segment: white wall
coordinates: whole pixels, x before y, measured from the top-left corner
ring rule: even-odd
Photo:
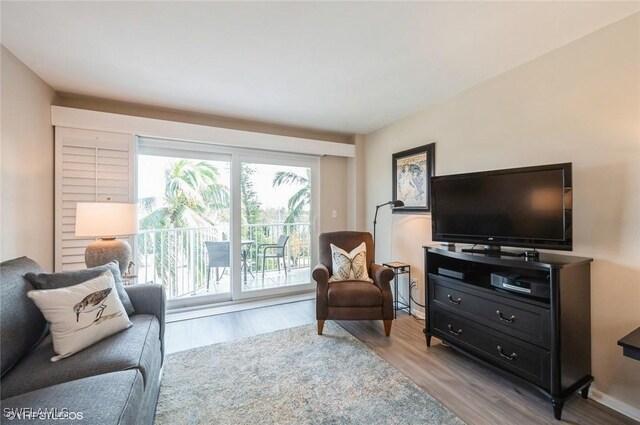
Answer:
[[[54,90],[50,87],[6,49],[2,46],[2,137],[1,236],[2,240],[0,258],[4,260],[23,255],[30,256],[48,270],[53,270],[53,229],[54,215],[53,208],[54,142],[50,108],[53,103],[71,104],[91,109],[142,116],[155,116],[159,114],[162,118],[190,122],[194,119],[207,125],[220,124],[207,118],[174,111],[167,112],[153,108],[95,99],[89,101],[73,98],[57,99]],[[325,156],[320,161],[321,187],[321,205],[320,228],[324,231],[343,230],[347,228],[349,208],[347,198],[348,166],[354,161],[339,157]],[[293,134],[300,137],[319,137],[316,133],[306,130],[283,128],[262,124],[259,129],[238,121],[233,124],[240,129],[263,130],[271,134]],[[349,143],[348,137],[340,135],[331,135],[334,141]],[[331,217],[334,209],[338,217]]]
[[[25,255],[35,260],[48,270],[53,270],[53,200],[54,150],[53,129],[50,118],[50,107],[55,96],[54,90],[49,86],[5,48],[1,47],[1,184],[0,220],[1,244],[0,259],[4,260]]]
[[[634,415],[640,414],[640,362],[624,357],[615,341],[640,325],[640,14],[636,14],[505,73],[472,87],[453,97],[366,136],[365,149],[366,223],[371,223],[376,204],[391,198],[391,155],[395,152],[436,141],[436,175],[562,162],[573,162],[574,204],[574,255],[593,257],[592,272],[592,370],[595,380],[596,396],[600,393],[607,402]],[[378,219],[378,260],[396,260],[409,262],[420,281],[420,299],[424,298],[422,245],[431,242],[430,216],[393,216],[382,209]]]
[[[323,156],[320,161],[320,173],[321,177],[320,192],[320,228],[321,232],[326,232],[343,230],[347,230],[348,214],[347,192],[348,188],[347,183],[348,179],[347,166],[349,159],[344,157],[328,156]],[[332,215],[335,211],[335,217]]]

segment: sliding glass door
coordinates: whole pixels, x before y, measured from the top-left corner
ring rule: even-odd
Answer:
[[[137,190],[140,230],[136,246],[136,263],[139,282],[153,281],[165,285],[170,306],[174,308],[305,291],[312,288],[310,270],[317,262],[314,233],[317,203],[317,158],[264,152],[258,156],[238,150],[220,149],[212,150],[211,146],[190,143],[146,140],[140,145],[137,166]]]
[[[230,260],[231,210],[231,175],[230,158],[203,154],[175,153],[168,155],[138,155],[138,184],[139,232],[137,246],[137,258],[138,280],[142,282],[151,281],[164,284],[169,300],[183,300],[195,297],[207,297],[209,301],[225,301],[231,299],[232,264]]]
[[[240,159],[240,192],[241,204],[240,255],[243,274],[240,289],[244,297],[259,293],[266,294],[279,293],[304,289],[309,286],[313,251],[312,242],[312,223],[315,216],[313,208],[313,178],[315,167],[313,162],[275,158],[269,160],[244,157]]]

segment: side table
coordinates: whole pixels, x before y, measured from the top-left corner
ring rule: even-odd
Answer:
[[[640,360],[640,328],[638,328],[618,341],[618,345],[623,346],[623,355],[636,360]]]
[[[400,262],[390,262],[388,263],[383,263],[383,265],[393,270],[395,275],[394,280],[393,302],[394,310],[394,318],[398,317],[397,316],[397,311],[404,311],[411,315],[411,308],[410,295],[409,297],[409,301],[400,301],[399,293],[398,289],[399,285],[398,278],[401,275],[408,274],[408,282],[409,296],[411,292],[411,278],[410,265]]]

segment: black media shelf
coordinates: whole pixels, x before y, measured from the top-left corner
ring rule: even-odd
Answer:
[[[522,382],[534,386],[549,398],[552,403],[555,418],[560,420],[564,402],[578,391],[586,398],[593,379],[591,375],[590,302],[590,258],[541,253],[535,259],[490,253],[470,253],[448,248],[424,247],[425,267],[427,281],[425,298],[427,302],[426,341],[428,348],[433,336],[445,341],[454,348]],[[491,273],[515,275],[549,285],[549,299],[538,298],[497,288],[491,285]],[[437,273],[439,269],[466,271],[463,280]]]

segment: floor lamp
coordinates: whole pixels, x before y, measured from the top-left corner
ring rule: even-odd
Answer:
[[[392,208],[402,207],[404,206],[404,202],[400,200],[393,200],[376,206],[376,211],[374,216],[373,227],[373,232],[374,254],[374,260],[375,262],[375,257],[376,235],[376,231],[377,217],[379,208],[380,208],[387,205],[391,205]]]

